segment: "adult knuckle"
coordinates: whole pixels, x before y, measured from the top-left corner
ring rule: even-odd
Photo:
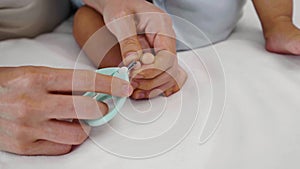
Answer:
[[[31,87],[36,85],[43,81],[42,79],[46,76],[43,76],[46,74],[41,73],[37,67],[29,66],[26,67],[23,67],[23,73],[20,77],[20,80],[24,86]]]
[[[85,141],[87,137],[86,134],[77,134],[77,136],[76,136],[74,144],[76,145],[80,145],[81,144]]]
[[[60,155],[66,154],[70,152],[71,152],[72,148],[72,145],[65,145],[60,149],[58,154],[62,154]]]
[[[79,128],[73,133],[73,137],[74,143],[75,145],[79,145],[83,143],[86,139],[88,136],[88,135],[81,127],[77,127]]]
[[[20,78],[23,85],[26,86],[30,86],[34,84],[35,83],[34,72],[32,68],[26,67],[25,69],[24,67],[23,73]]]
[[[31,106],[29,105],[27,100],[25,99],[19,102],[19,107],[17,113],[15,115],[15,119],[21,121],[26,120],[28,116],[31,116],[29,115],[31,112]]]

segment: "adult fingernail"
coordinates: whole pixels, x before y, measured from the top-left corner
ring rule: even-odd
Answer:
[[[133,90],[132,86],[130,85],[123,85],[122,90],[124,95],[129,96],[132,94]]]

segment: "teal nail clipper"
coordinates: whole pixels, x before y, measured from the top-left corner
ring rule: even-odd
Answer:
[[[106,101],[112,98],[114,107],[110,109],[108,113],[102,117],[98,119],[88,120],[82,120],[88,125],[93,127],[100,126],[107,123],[108,122],[114,118],[123,106],[127,98],[125,97],[117,97],[106,94],[100,93],[91,92],[87,92],[83,95],[86,96],[91,97],[96,100],[101,102]],[[119,78],[125,80],[129,82],[129,71],[133,69],[136,64],[137,64],[136,61],[132,61],[127,67],[112,67],[100,69],[96,70],[96,72],[102,74],[111,76]]]

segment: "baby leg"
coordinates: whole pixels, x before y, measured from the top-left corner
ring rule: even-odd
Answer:
[[[74,20],[73,33],[76,40],[79,45],[93,62],[97,67],[101,68],[105,67],[118,66],[122,61],[120,47],[117,40],[113,34],[106,28],[102,15],[98,12],[91,8],[86,6],[82,6],[84,7],[79,8],[75,15]]]

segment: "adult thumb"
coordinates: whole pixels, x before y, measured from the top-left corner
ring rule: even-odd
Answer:
[[[136,24],[135,22],[134,15],[126,15],[113,20],[108,24],[107,25],[108,29],[114,34],[118,41],[120,45],[121,52],[124,64],[127,65],[131,62],[134,61],[139,60],[140,57],[142,53],[142,48],[140,43],[138,39],[137,32]]]

